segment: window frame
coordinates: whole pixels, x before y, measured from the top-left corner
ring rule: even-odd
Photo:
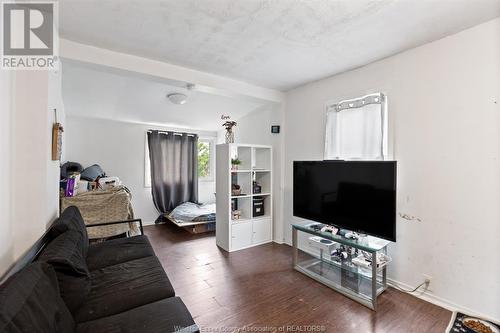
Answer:
[[[392,157],[392,153],[389,149],[389,130],[388,107],[388,102],[387,93],[380,91],[376,91],[357,98],[344,99],[339,102],[329,101],[325,104],[325,126],[324,149],[324,160],[338,159],[359,160],[366,160],[363,157],[349,158],[338,156],[333,157],[328,154],[329,143],[331,143],[334,130],[330,131],[329,132],[328,121],[330,114],[341,112],[353,108],[355,109],[362,108],[365,103],[365,99],[371,98],[375,99],[375,102],[367,102],[367,104],[376,104],[380,105],[382,118],[381,121],[382,132],[381,149],[381,154],[374,160],[388,160]],[[379,102],[375,98],[380,98]]]
[[[205,177],[198,177],[198,181],[205,182],[211,182],[215,181],[215,150],[216,138],[214,137],[199,137],[198,141],[201,142],[205,142],[209,144],[209,176]]]
[[[198,177],[198,182],[211,182],[215,181],[215,148],[217,137],[212,137],[205,136],[203,137],[199,137],[198,141],[205,142],[209,143],[209,177]],[[152,188],[151,179],[151,172],[149,152],[147,133],[147,130],[144,137],[144,188]]]

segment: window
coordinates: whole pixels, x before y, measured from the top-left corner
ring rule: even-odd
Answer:
[[[347,159],[384,160],[387,156],[387,117],[386,98],[382,93],[378,93],[351,100],[346,100],[335,104],[327,105],[327,117],[325,143],[325,159]]]
[[[208,139],[202,138],[204,139],[199,139],[198,146],[198,174],[199,180],[204,181],[214,181],[214,147],[215,143],[214,139]]]
[[[199,181],[214,181],[215,163],[215,138],[200,138],[198,144],[198,177]],[[151,187],[151,180],[149,152],[147,136],[146,132],[145,141],[145,160],[144,167],[145,165],[144,174],[144,187],[148,188]]]

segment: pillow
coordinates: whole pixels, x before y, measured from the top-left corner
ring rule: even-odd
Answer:
[[[82,234],[73,230],[68,230],[49,243],[39,256],[38,261],[46,262],[54,267],[57,277],[62,298],[72,313],[76,311],[85,300],[90,291],[91,284],[90,280],[90,276],[82,247]]]
[[[5,283],[0,286],[0,332],[16,333],[25,332],[74,332],[75,323],[72,316],[59,294],[55,272],[53,268],[44,263],[39,262],[35,262],[10,277]]]
[[[84,257],[86,258],[88,250],[89,243],[88,236],[85,224],[82,216],[79,210],[76,206],[70,206],[63,211],[61,215],[53,224],[49,231],[49,234],[53,240],[54,239],[69,230],[73,230],[78,232],[82,234],[82,242]]]

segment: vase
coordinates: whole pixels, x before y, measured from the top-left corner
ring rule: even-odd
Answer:
[[[233,129],[227,129],[225,136],[225,140],[226,144],[234,143],[234,134],[232,130]]]

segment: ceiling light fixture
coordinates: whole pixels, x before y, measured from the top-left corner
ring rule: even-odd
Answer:
[[[167,97],[171,102],[175,104],[182,105],[186,103],[187,99],[187,95],[182,93],[171,93],[167,95]]]

